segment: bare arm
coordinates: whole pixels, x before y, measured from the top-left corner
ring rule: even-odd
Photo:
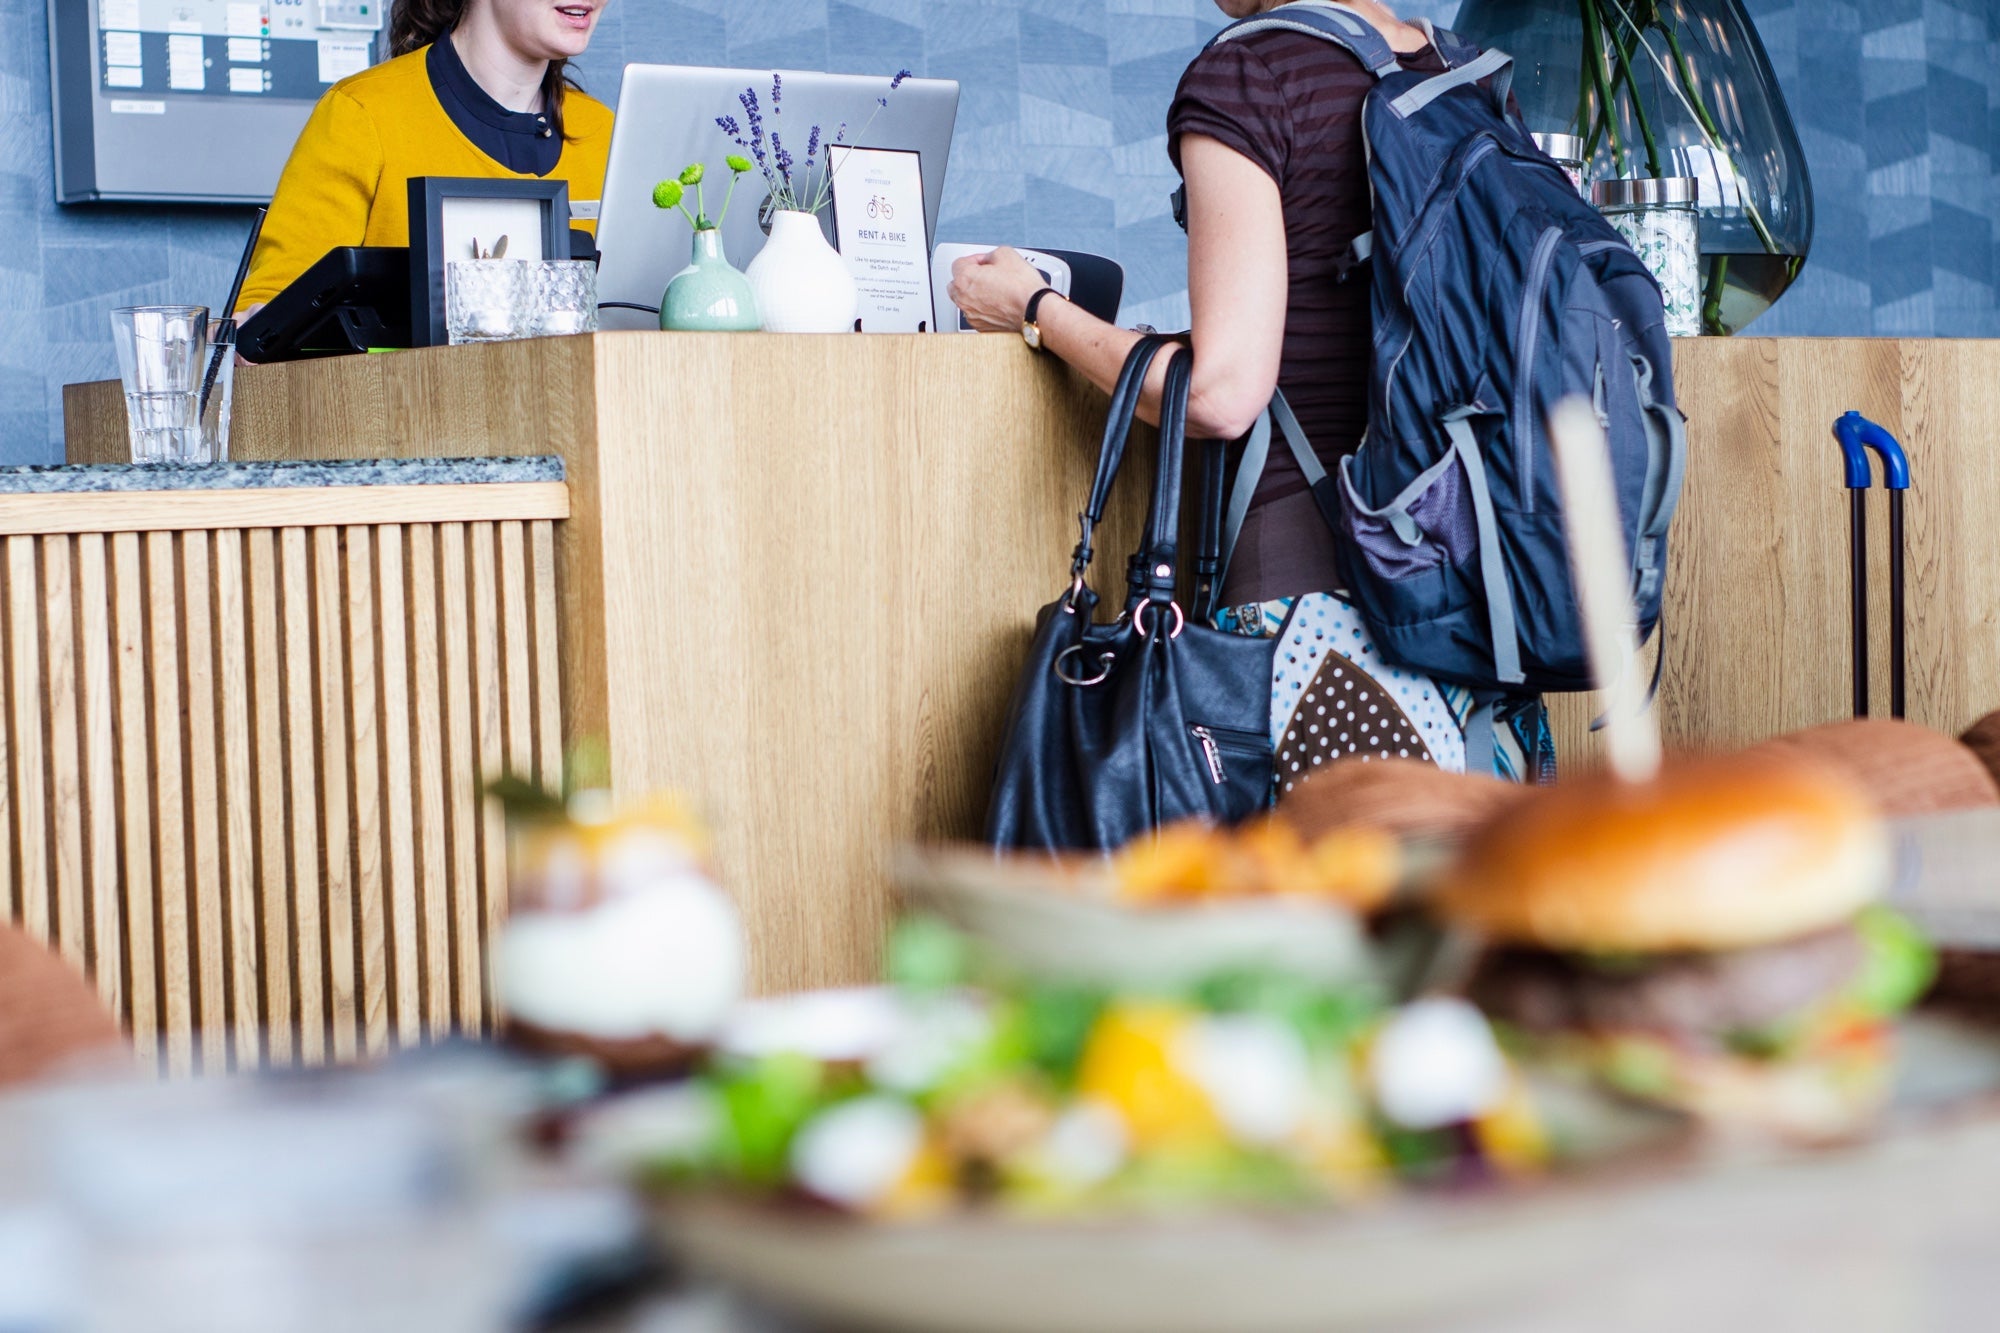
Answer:
[[[1277,183],[1253,161],[1216,140],[1192,133],[1182,140],[1182,165],[1188,191],[1189,277],[1195,354],[1188,431],[1199,438],[1233,439],[1247,431],[1276,388],[1286,312],[1288,275],[1283,212]],[[1043,285],[1040,276],[1013,250],[1004,248],[986,256],[968,257],[955,265],[951,296],[975,327],[988,331],[1018,331],[1027,299]],[[1050,297],[1037,310],[1044,345],[1108,393],[1138,335],[1098,319],[1066,301]],[[1156,362],[1140,414],[1156,422],[1165,357]]]

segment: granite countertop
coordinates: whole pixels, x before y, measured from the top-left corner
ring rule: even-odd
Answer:
[[[147,465],[21,466],[0,468],[0,493],[83,493],[401,485],[482,484],[560,481],[565,478],[562,459],[552,456],[241,462],[204,465]]]

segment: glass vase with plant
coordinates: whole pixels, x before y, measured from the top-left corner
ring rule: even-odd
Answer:
[[[671,279],[661,299],[660,328],[681,331],[751,331],[762,326],[755,295],[746,277],[729,263],[720,233],[739,180],[755,168],[752,161],[733,153],[725,159],[732,178],[720,213],[711,220],[705,205],[706,166],[701,163],[689,164],[677,178],[657,182],[652,197],[656,208],[679,211],[693,228],[690,264]],[[687,209],[688,191],[693,190],[694,211]]]
[[[1530,130],[1575,134],[1584,141],[1592,179],[1687,177],[1698,181],[1701,331],[1712,334],[1736,333],[1759,315],[1799,276],[1814,231],[1811,187],[1802,147],[1764,48],[1740,0],[1466,0],[1454,26],[1469,39],[1508,51],[1516,60],[1515,92]]]

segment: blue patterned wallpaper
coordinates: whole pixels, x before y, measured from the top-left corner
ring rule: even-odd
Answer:
[[[1161,132],[1167,103],[1184,63],[1221,21],[1210,0],[615,0],[580,72],[590,90],[611,101],[628,60],[887,73],[900,65],[965,84],[940,240],[1019,240],[1113,254],[1128,268],[1126,320],[1178,327],[1186,322],[1184,249],[1165,202],[1175,182]],[[1819,234],[1803,279],[1756,328],[1756,333],[2000,335],[1995,308],[1996,125],[2000,125],[2000,0],[1748,0],[1794,107],[1817,187]],[[0,463],[59,458],[61,383],[116,375],[104,314],[115,303],[222,299],[246,220],[236,210],[59,208],[52,201],[45,0],[0,0],[0,109],[11,132],[0,139]],[[1400,11],[1449,21],[1458,0],[1407,0]]]

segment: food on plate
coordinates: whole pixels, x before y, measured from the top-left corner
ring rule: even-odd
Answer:
[[[741,917],[706,869],[706,837],[699,824],[678,804],[660,799],[617,812],[603,793],[588,792],[516,825],[512,878],[513,911],[494,944],[494,978],[510,1041],[540,1052],[595,1058],[615,1077],[639,1076],[681,1068],[720,1028],[744,992],[746,961]]]
[[[1533,790],[1489,775],[1446,772],[1428,761],[1372,758],[1367,760],[1346,759],[1327,765],[1280,799],[1279,812],[1310,840],[1344,830],[1367,829],[1409,842],[1458,838]]]
[[[1766,740],[1751,748],[1750,753],[1780,753],[1823,762],[1839,768],[1869,795],[1880,814],[1892,818],[2000,805],[2000,787],[1973,746],[1913,723],[1885,718],[1856,718],[1827,723]]]
[[[1460,1000],[1436,999],[1398,1010],[1370,993],[1277,971],[1236,970],[1181,988],[1140,991],[1005,977],[980,961],[978,944],[931,917],[906,919],[890,944],[892,986],[754,1000],[740,1007],[698,1077],[673,1092],[677,1108],[648,1112],[652,1123],[677,1127],[636,1156],[655,1181],[713,1185],[878,1218],[906,1218],[971,1207],[1035,1216],[1241,1206],[1290,1207],[1370,1201],[1402,1184],[1461,1186],[1538,1175],[1561,1156],[1525,1081],[1476,1009]]]
[[[1539,1057],[1586,1067],[1624,1092],[1692,1110],[1712,1119],[1810,1138],[1835,1138],[1863,1127],[1887,1096],[1890,1070],[1890,1021],[1924,992],[1935,966],[1929,947],[1912,927],[1876,902],[1889,880],[1892,850],[1886,828],[1869,801],[1839,770],[1792,755],[1767,753],[1673,763],[1650,783],[1581,780],[1538,792],[1474,834],[1436,888],[1435,909],[1448,922],[1480,933],[1492,944],[1469,985],[1472,998]]]
[[[2000,786],[2000,709],[1980,717],[1958,737],[1959,742],[1971,752]]]
[[[1133,841],[1115,855],[1113,873],[1120,897],[1136,903],[1175,903],[1243,897],[1272,897],[1326,900],[1364,913],[1379,906],[1393,893],[1402,872],[1397,841],[1377,829],[1341,828],[1308,839],[1293,822],[1274,814],[1253,818],[1231,828],[1197,820],[1179,822]]]

